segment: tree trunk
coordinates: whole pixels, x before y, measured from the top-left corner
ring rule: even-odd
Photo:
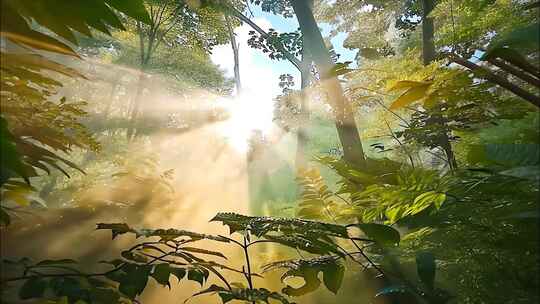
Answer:
[[[434,24],[432,18],[428,17],[434,7],[434,0],[422,0],[423,11],[422,22],[422,39],[423,61],[424,65],[428,65],[434,60],[436,55],[434,41]]]
[[[229,32],[231,46],[233,51],[234,65],[234,75],[236,88],[236,92],[237,96],[240,93],[241,89],[241,83],[239,65],[239,44],[237,44],[233,28],[232,27],[230,21],[230,17],[227,15],[225,15],[226,24]]]
[[[133,103],[133,107],[130,114],[128,112],[129,124],[126,135],[128,140],[130,140],[135,136],[136,127],[136,123],[139,113],[143,94],[145,77],[144,68],[141,69],[137,83],[137,90],[134,99]]]
[[[456,170],[458,166],[457,167],[457,162],[452,148],[451,143],[448,138],[448,136],[446,136],[441,144],[441,146],[445,153],[448,161],[448,164],[451,170]]]
[[[436,56],[435,46],[434,39],[434,26],[433,19],[427,16],[432,12],[434,5],[434,0],[422,0],[423,11],[422,22],[422,42],[423,64],[427,65],[431,63],[435,60]],[[453,154],[451,143],[447,132],[446,131],[441,139],[440,145],[445,152],[449,166],[453,170],[457,169],[457,164],[454,153]],[[447,129],[446,123],[442,122],[444,129]]]
[[[138,117],[140,109],[140,105],[142,101],[142,97],[144,89],[145,79],[145,69],[148,62],[150,58],[150,54],[153,43],[153,35],[149,38],[148,47],[148,51],[145,52],[144,35],[141,22],[137,22],[137,26],[139,37],[140,59],[140,72],[137,84],[137,89],[133,103],[133,108],[131,109],[131,113],[128,113],[129,123],[126,134],[128,141],[132,139],[135,135],[136,131],[136,121]]]
[[[330,103],[333,109],[337,131],[343,148],[345,160],[354,165],[359,166],[363,166],[365,162],[365,158],[359,134],[350,104],[345,99],[342,88],[336,76],[332,75],[332,71],[334,64],[329,53],[312,12],[309,0],[293,0],[292,5],[300,26],[304,41],[304,48],[308,49],[316,66],[321,76],[321,83],[326,89]]]

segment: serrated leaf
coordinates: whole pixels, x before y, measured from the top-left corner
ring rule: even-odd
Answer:
[[[218,293],[224,304],[233,300],[238,300],[243,302],[264,303],[270,303],[269,300],[272,299],[280,302],[283,304],[295,304],[288,301],[286,297],[276,292],[272,292],[264,288],[253,289],[237,288],[233,288],[231,291],[225,288],[217,285],[211,285],[210,287],[195,294],[191,297],[195,297],[200,295]]]
[[[208,250],[200,248],[190,247],[181,247],[182,252],[183,251],[186,251],[194,253],[198,253],[207,255],[211,255],[227,259],[227,257],[223,254],[219,252]]]

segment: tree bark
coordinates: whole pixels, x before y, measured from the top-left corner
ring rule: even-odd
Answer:
[[[462,58],[457,55],[453,54],[447,54],[450,60],[471,70],[477,77],[485,79],[498,85],[508,90],[518,96],[524,99],[538,107],[540,107],[540,97],[529,92],[514,84],[510,82],[504,78],[494,73],[488,69],[480,66],[466,59]]]
[[[230,38],[230,43],[233,51],[234,65],[234,74],[236,89],[236,94],[238,95],[241,91],[241,82],[239,66],[239,44],[237,44],[236,39],[233,28],[232,27],[229,16],[225,13],[225,18]]]
[[[306,0],[293,0],[292,5],[300,26],[304,41],[304,48],[308,49],[316,66],[321,76],[321,83],[326,89],[333,111],[336,126],[339,138],[343,148],[345,160],[354,165],[362,167],[365,163],[365,158],[359,134],[351,107],[344,96],[342,88],[337,77],[332,72],[334,65],[312,12],[310,3]]]
[[[423,11],[422,22],[422,43],[423,61],[424,65],[430,64],[435,58],[436,54],[435,50],[434,37],[434,24],[432,18],[428,17],[434,7],[434,0],[422,0]]]
[[[513,66],[508,64],[504,61],[500,59],[495,58],[492,58],[488,59],[488,63],[489,62],[500,69],[508,73],[513,76],[518,78],[526,82],[531,85],[535,86],[536,88],[540,88],[540,79],[536,78]]]

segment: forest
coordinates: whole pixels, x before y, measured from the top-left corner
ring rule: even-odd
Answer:
[[[533,0],[0,0],[1,27],[0,34],[0,303],[73,304],[231,303],[272,304],[427,304],[540,303],[539,233],[540,139],[540,2]]]

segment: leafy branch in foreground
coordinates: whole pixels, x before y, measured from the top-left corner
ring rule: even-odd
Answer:
[[[137,302],[137,298],[145,289],[150,278],[161,285],[171,287],[171,275],[180,280],[185,279],[198,282],[202,287],[213,274],[221,284],[215,284],[196,293],[191,297],[216,293],[224,303],[234,300],[253,303],[266,302],[271,299],[287,304],[292,303],[288,297],[300,296],[317,290],[321,284],[317,274],[322,273],[324,286],[334,293],[338,293],[344,279],[345,267],[343,263],[347,258],[366,269],[373,268],[390,282],[399,283],[407,287],[408,292],[419,297],[424,297],[434,285],[435,263],[427,260],[425,255],[417,264],[428,289],[418,288],[402,277],[386,271],[365,252],[366,245],[359,246],[358,240],[383,251],[393,249],[400,239],[399,233],[391,227],[379,224],[352,224],[347,226],[290,218],[256,217],[230,213],[219,213],[211,220],[221,222],[231,228],[231,234],[237,233],[241,235],[241,240],[226,236],[206,234],[177,229],[135,229],[124,223],[97,223],[97,230],[111,230],[113,240],[121,234],[132,234],[144,240],[121,252],[119,259],[101,262],[105,268],[102,272],[88,273],[81,271],[74,260],[49,260],[33,263],[27,259],[16,261],[3,261],[9,270],[6,274],[19,274],[1,279],[2,285],[23,281],[18,293],[20,299],[50,298],[55,299],[66,298],[69,303],[124,303]],[[290,277],[302,277],[306,283],[297,288],[288,285],[279,293],[255,286],[253,279],[261,276],[253,271],[251,246],[263,243],[276,243],[312,255],[295,259],[271,262],[262,267],[263,272],[284,269],[282,281]],[[201,247],[193,244],[203,240],[238,246],[242,249],[245,260],[240,270],[221,262],[228,259],[222,252]],[[227,281],[225,271],[243,275],[245,283]],[[367,238],[358,237],[350,230],[354,227],[359,228]],[[346,249],[345,242],[350,242],[355,249]]]

